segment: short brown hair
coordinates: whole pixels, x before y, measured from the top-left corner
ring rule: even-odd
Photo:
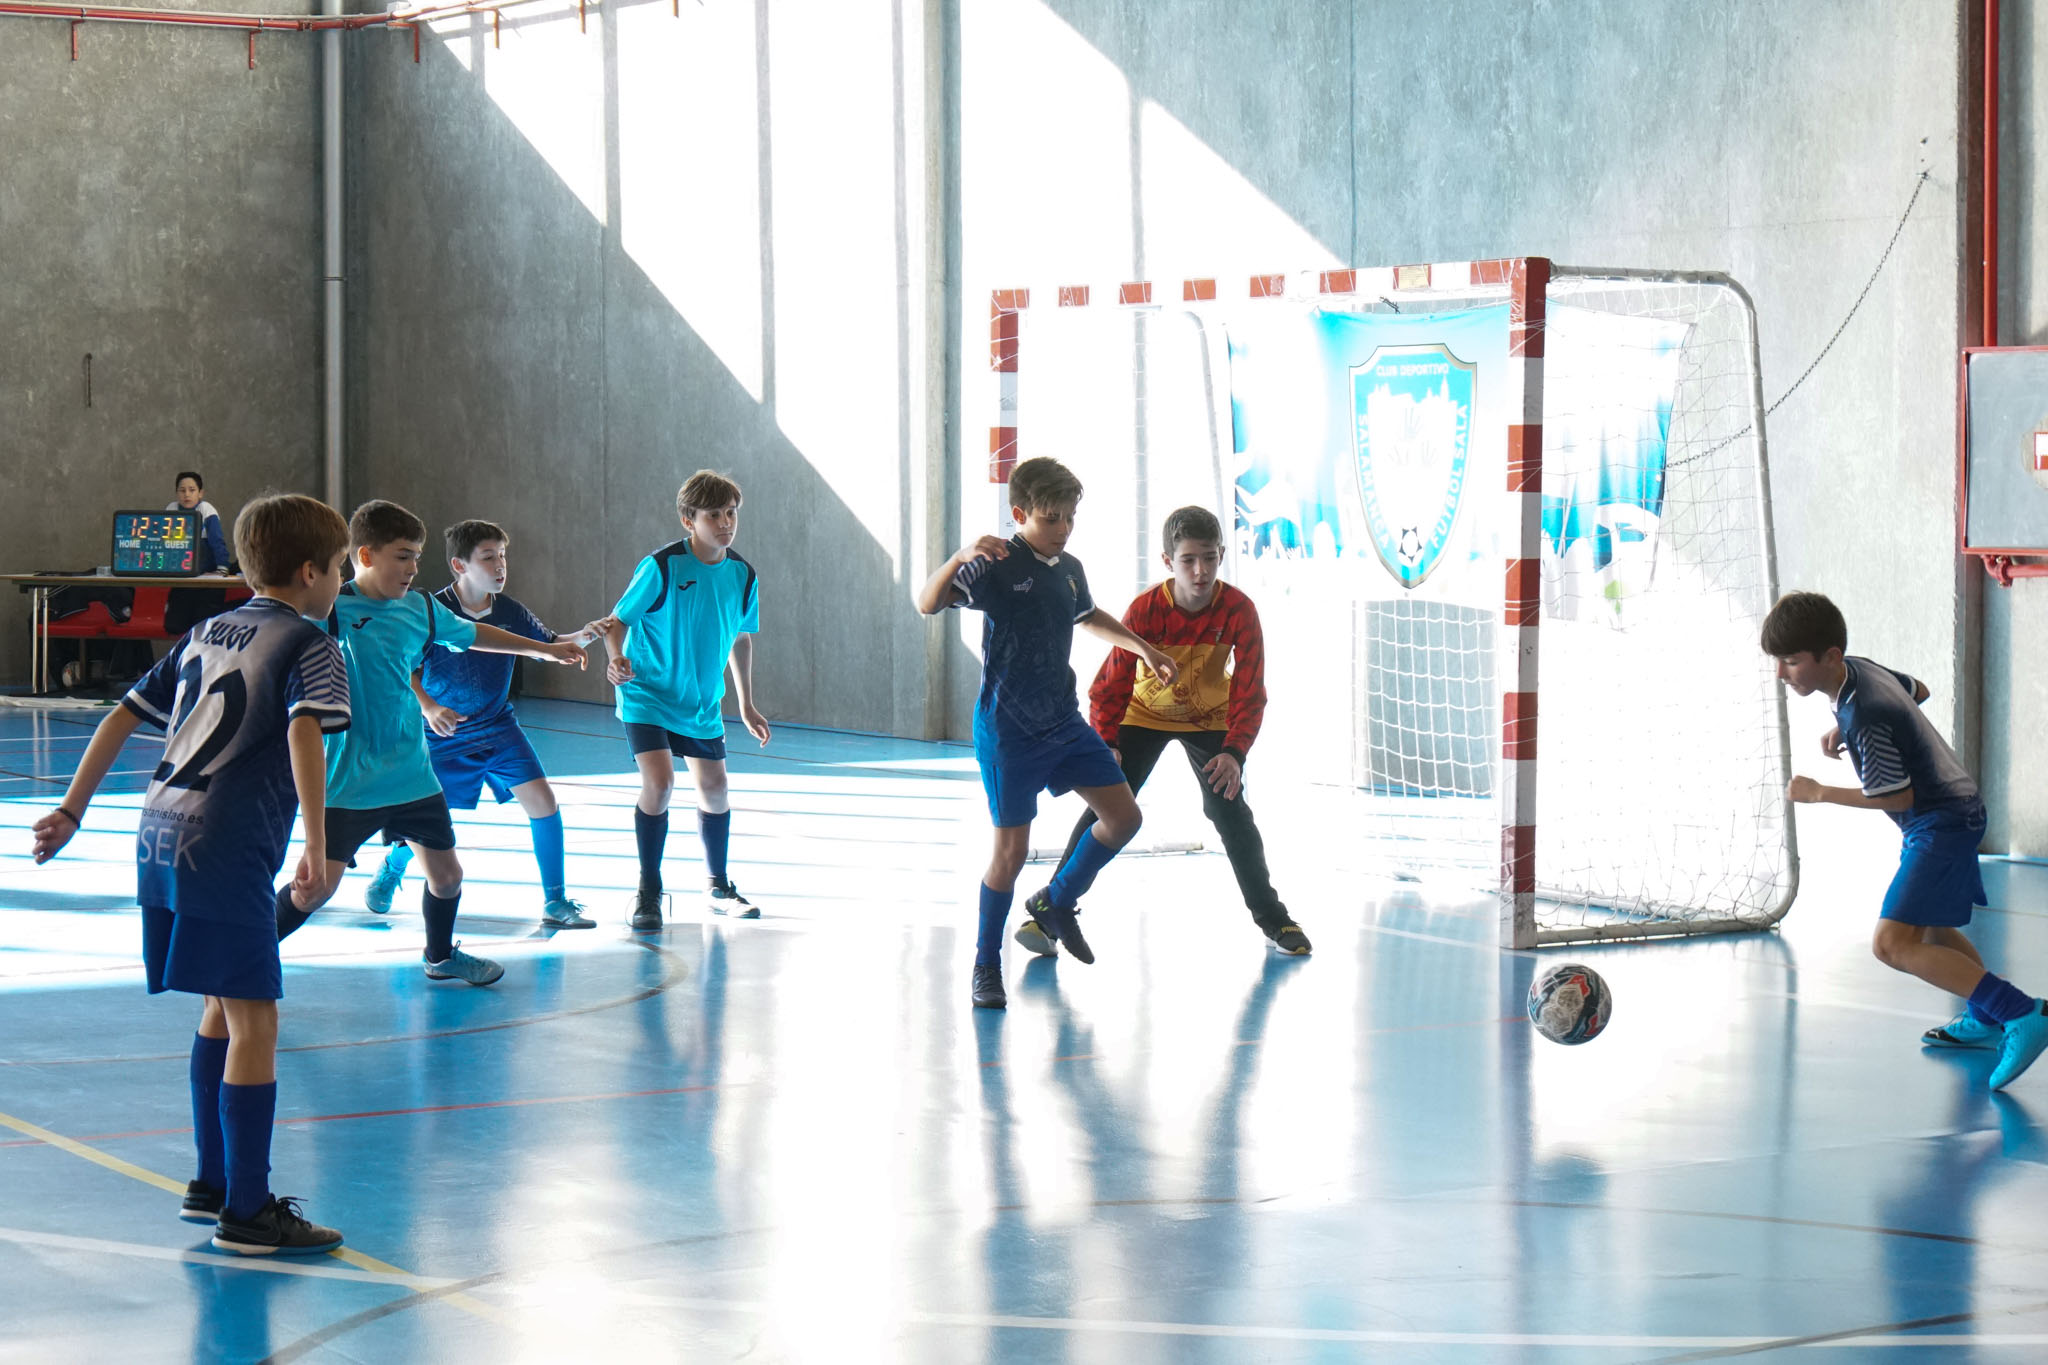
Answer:
[[[1764,653],[1779,659],[1803,652],[1819,656],[1831,648],[1845,651],[1847,644],[1846,623],[1840,611],[1830,599],[1819,593],[1796,591],[1781,596],[1766,616],[1760,632],[1760,644]]]
[[[377,549],[397,541],[414,541],[424,543],[426,532],[425,522],[398,504],[384,500],[372,500],[364,503],[355,510],[348,524],[351,545],[355,548]]]
[[[1078,504],[1083,494],[1083,486],[1078,477],[1058,461],[1049,457],[1034,457],[1017,464],[1011,472],[1009,483],[1009,498],[1011,506],[1028,512]]]
[[[257,589],[287,586],[300,567],[310,562],[324,573],[349,545],[349,526],[333,508],[309,495],[265,493],[244,505],[234,523],[235,554],[246,579]]]
[[[1222,531],[1219,520],[1213,512],[1201,506],[1189,505],[1174,510],[1166,519],[1163,535],[1165,552],[1173,556],[1182,541],[1191,540],[1222,546]]]
[[[711,511],[741,504],[743,497],[740,487],[727,475],[712,470],[698,470],[684,483],[677,494],[677,514],[685,521],[692,519],[694,512]]]
[[[444,542],[448,556],[453,559],[468,561],[480,546],[487,542],[496,541],[508,545],[510,538],[507,532],[495,523],[479,519],[467,519],[444,529]]]

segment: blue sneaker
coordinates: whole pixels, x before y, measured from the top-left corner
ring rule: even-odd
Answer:
[[[387,853],[365,893],[365,905],[373,914],[384,915],[390,912],[395,896],[402,882],[411,858],[410,847],[400,844]]]
[[[1992,1090],[2001,1090],[2019,1077],[2048,1047],[2048,1002],[2036,1000],[2034,1009],[2019,1019],[2011,1021],[2004,1026],[1999,1062],[1991,1075],[1989,1084]]]
[[[1923,1033],[1921,1040],[1923,1047],[1947,1049],[1995,1049],[2003,1035],[2003,1026],[1982,1021],[1966,1010],[1954,1020],[1945,1025],[1930,1029]]]
[[[503,976],[503,967],[494,961],[469,954],[463,951],[458,943],[452,946],[449,958],[437,962],[423,958],[425,975],[430,979],[439,980],[459,979],[475,986],[490,985]]]

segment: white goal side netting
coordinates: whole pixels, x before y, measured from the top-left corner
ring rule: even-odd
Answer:
[[[1124,306],[1110,299],[1064,308],[1045,290],[1015,317],[1014,456],[1062,458],[1088,485],[1075,541],[1100,604],[1118,612],[1139,587],[1164,577],[1158,540],[1166,512],[1190,502],[1216,510],[1226,531],[1226,578],[1252,594],[1265,626],[1269,704],[1254,763],[1260,811],[1314,824],[1343,872],[1502,895],[1503,940],[1520,944],[1767,927],[1787,910],[1798,878],[1785,789],[1789,768],[1782,700],[1757,632],[1775,593],[1753,314],[1745,295],[1726,278],[1557,269],[1543,297],[1541,585],[1534,804],[1536,904],[1517,921],[1503,882],[1503,728],[1506,678],[1530,634],[1503,624],[1508,562],[1529,542],[1521,500],[1504,496],[1523,362],[1511,351],[1509,284],[1319,293],[1316,275],[1289,280],[1285,296]],[[1093,656],[1076,655],[1084,699]]]

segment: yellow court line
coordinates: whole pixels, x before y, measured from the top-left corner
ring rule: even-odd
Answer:
[[[181,1196],[186,1192],[184,1184],[22,1119],[0,1111],[0,1125],[132,1179]],[[404,1269],[342,1245],[325,1254],[363,1270],[384,1274],[418,1292],[424,1293],[481,1318],[503,1325],[508,1323],[506,1316],[494,1307],[461,1293],[434,1293],[435,1283]],[[224,1264],[236,1264],[230,1258]]]

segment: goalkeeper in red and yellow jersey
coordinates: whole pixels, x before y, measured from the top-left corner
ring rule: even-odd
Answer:
[[[1139,791],[1167,746],[1178,739],[1202,787],[1204,812],[1218,832],[1252,918],[1280,952],[1303,956],[1312,950],[1307,936],[1291,919],[1271,884],[1263,842],[1243,793],[1243,767],[1262,720],[1266,702],[1262,637],[1258,614],[1249,596],[1219,579],[1223,536],[1217,516],[1205,508],[1190,506],[1173,511],[1165,521],[1163,558],[1172,577],[1141,592],[1121,618],[1132,632],[1173,659],[1179,668],[1173,682],[1164,681],[1134,654],[1114,650],[1101,666],[1088,694],[1092,726],[1115,753],[1132,792]],[[1095,819],[1091,811],[1079,821],[1068,844],[1069,853]]]

